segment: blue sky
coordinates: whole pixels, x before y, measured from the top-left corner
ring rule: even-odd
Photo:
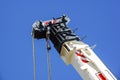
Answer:
[[[120,23],[120,1],[118,0],[65,0],[32,0],[0,0],[0,29],[1,27],[0,34],[0,80],[33,80],[33,71],[32,50],[32,41],[31,36],[32,24],[37,20],[45,20],[52,19],[52,17],[58,17],[64,14],[68,15],[68,16],[71,20],[68,26],[72,29],[78,28],[79,29],[75,32],[78,36],[82,37],[87,34],[87,38],[83,41],[86,43],[90,45],[91,46],[95,44],[98,46],[94,49],[96,53],[118,79],[119,80],[120,80],[120,59],[119,61],[120,55]],[[52,64],[52,80],[82,80],[77,73],[73,68],[71,65],[67,66],[64,63],[60,58],[59,55],[51,43],[52,47],[52,50],[50,51]],[[47,80],[47,68],[46,53],[45,44],[46,44],[44,39],[40,40],[35,40],[35,44],[37,59],[37,80]]]

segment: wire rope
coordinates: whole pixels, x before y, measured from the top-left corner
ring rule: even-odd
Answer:
[[[36,55],[35,50],[34,37],[34,32],[32,32],[32,45],[33,57],[33,63],[34,67],[33,65],[34,69],[34,80],[36,80]]]
[[[47,58],[48,70],[48,80],[52,80],[51,71],[51,61],[50,56],[50,52],[49,52],[51,48],[49,42],[49,34],[46,34],[46,46],[47,54]]]

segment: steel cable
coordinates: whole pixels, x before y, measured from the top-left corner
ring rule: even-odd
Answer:
[[[46,44],[47,54],[47,58],[48,70],[48,80],[52,80],[51,73],[51,63],[50,56],[50,52],[49,52],[51,48],[49,42],[49,34],[48,33],[50,32],[46,33]]]
[[[35,46],[34,41],[34,32],[32,32],[32,45],[33,57],[33,63],[34,67],[33,65],[34,69],[34,80],[36,80],[36,57],[35,48],[34,44]]]

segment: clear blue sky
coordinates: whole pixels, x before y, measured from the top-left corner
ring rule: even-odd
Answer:
[[[87,34],[87,38],[83,41],[89,44],[91,46],[95,44],[98,46],[94,49],[96,53],[108,67],[118,79],[119,80],[120,80],[120,26],[120,0],[0,0],[0,80],[33,80],[33,71],[32,50],[32,45],[31,34],[32,24],[37,20],[45,20],[52,19],[52,17],[58,17],[64,14],[68,15],[72,21],[68,24],[71,29],[78,28],[78,29],[75,33],[79,36],[81,37]],[[50,53],[51,54],[52,68],[52,80],[82,80],[72,66],[66,66],[62,60],[60,58],[56,50],[55,50],[53,46],[52,45],[52,49]],[[43,39],[41,40],[35,40],[36,53],[37,57],[37,80],[47,80],[47,63],[46,59],[45,40]]]

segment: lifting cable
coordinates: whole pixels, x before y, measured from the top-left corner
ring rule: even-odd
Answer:
[[[47,57],[48,71],[48,80],[52,80],[51,73],[51,63],[50,56],[50,52],[49,52],[51,48],[49,41],[49,32],[50,34],[49,29],[46,34],[46,49]],[[34,72],[34,80],[36,80],[36,55],[35,50],[34,37],[34,30],[32,33],[32,48],[33,54],[33,58]]]
[[[49,39],[50,33],[49,29],[50,31],[49,27],[47,27],[46,38],[46,46],[47,54],[47,58],[48,70],[48,80],[52,80],[51,73],[51,63],[50,56],[50,52],[49,52],[51,48],[50,46]]]
[[[32,47],[33,55],[33,59],[34,71],[34,80],[36,80],[36,57],[35,48],[34,44],[35,46],[34,41],[34,30],[32,33]]]

